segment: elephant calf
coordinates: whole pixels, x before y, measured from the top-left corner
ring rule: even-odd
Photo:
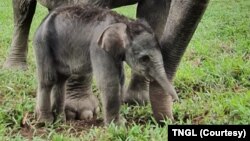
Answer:
[[[36,113],[39,121],[44,122],[51,122],[55,119],[53,111],[58,115],[64,112],[64,90],[66,80],[70,77],[79,77],[84,78],[84,87],[86,87],[86,93],[92,94],[91,90],[92,72],[96,80],[97,85],[102,95],[102,100],[104,115],[104,123],[108,124],[113,121],[116,123],[120,123],[119,108],[120,110],[122,88],[124,83],[123,64],[125,60],[134,72],[144,77],[149,81],[153,80],[158,82],[161,86],[165,94],[170,94],[174,99],[178,99],[175,90],[167,78],[163,64],[162,56],[160,50],[160,46],[151,28],[144,22],[137,20],[132,20],[118,14],[108,9],[104,9],[87,6],[72,6],[57,9],[51,12],[44,20],[35,34],[34,41],[38,79],[38,84],[36,108]]]

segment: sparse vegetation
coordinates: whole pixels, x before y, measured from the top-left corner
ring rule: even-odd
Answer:
[[[174,115],[176,120],[176,124],[250,124],[250,21],[250,0],[232,0],[228,1],[212,0],[183,58],[175,79],[175,86],[181,99],[180,102],[174,104]],[[28,62],[30,67],[27,71],[5,70],[0,67],[0,140],[47,140],[59,141],[68,140],[122,140],[150,140],[154,141],[167,140],[167,126],[161,127],[155,124],[153,119],[151,110],[149,105],[144,107],[123,105],[121,112],[129,122],[126,127],[118,127],[114,125],[107,127],[103,127],[101,114],[96,122],[90,121],[72,122],[61,124],[60,122],[46,127],[36,127],[31,123],[34,121],[33,112],[35,103],[36,83],[34,57],[32,49],[32,38],[36,29],[47,12],[42,6],[38,5],[30,33]],[[11,41],[13,29],[13,19],[11,1],[0,1],[0,65],[4,63]],[[121,8],[116,10],[121,13],[131,17],[135,17],[135,6]],[[129,69],[126,70],[129,78]],[[167,124],[172,124],[170,121],[166,121]],[[93,88],[97,94],[96,88]]]

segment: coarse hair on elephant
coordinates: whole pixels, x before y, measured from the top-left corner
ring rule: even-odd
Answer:
[[[101,93],[105,124],[109,124],[113,121],[118,124],[121,122],[119,112],[121,102],[123,83],[124,85],[123,60],[130,66],[134,73],[145,78],[148,81],[154,81],[158,83],[164,91],[163,95],[169,95],[176,101],[178,97],[172,85],[168,79],[165,71],[159,43],[153,31],[146,23],[139,20],[132,20],[118,14],[108,9],[97,8],[92,6],[84,5],[86,6],[74,6],[59,8],[51,12],[42,23],[35,34],[34,43],[34,48],[36,59],[38,79],[38,84],[36,108],[36,112],[39,121],[54,121],[53,115],[57,115],[64,112],[64,88],[66,80],[71,76],[84,78],[83,87],[88,88],[85,92],[91,94],[91,82],[93,73],[98,87]],[[153,95],[150,97],[158,98]],[[157,114],[157,108],[154,109]],[[53,100],[49,99],[53,96]]]
[[[5,68],[10,68],[27,69],[27,61],[26,61],[28,49],[27,44],[30,27],[37,3],[37,1],[45,7],[51,10],[57,7],[68,5],[89,4],[102,7],[114,8],[137,3],[136,16],[138,18],[145,19],[154,31],[162,47],[161,49],[165,70],[169,79],[173,81],[177,68],[188,44],[191,39],[204,12],[210,0],[12,0],[13,4],[14,22],[14,29],[10,52],[3,66]],[[157,101],[158,105],[154,105],[152,108],[157,108],[159,113],[154,113],[155,117],[158,117],[157,120],[162,120],[164,116],[173,120],[172,107],[172,100],[170,96],[163,95],[163,91],[158,83],[152,82],[148,83],[144,78],[132,72],[132,77],[124,96],[124,102],[131,103],[137,103],[142,104],[148,101],[153,102]],[[84,93],[82,93],[86,88],[82,85],[86,79],[72,76],[66,83],[66,106],[65,108],[69,116],[76,119],[83,119],[86,117],[93,116],[96,111],[97,100],[95,96],[88,96]],[[152,95],[157,95],[161,98],[154,99],[149,97]],[[80,104],[84,102],[89,104],[88,106]]]

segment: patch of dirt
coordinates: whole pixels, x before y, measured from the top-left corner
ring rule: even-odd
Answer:
[[[78,137],[82,136],[88,132],[91,128],[96,127],[104,127],[104,123],[103,119],[84,120],[69,121],[65,122],[60,121],[56,122],[51,125],[40,124],[36,124],[36,122],[35,117],[33,112],[29,112],[25,113],[22,119],[20,124],[21,128],[18,132],[25,138],[29,140],[32,140],[34,136],[38,136],[46,139],[53,129],[56,133],[67,134],[71,136]],[[149,123],[152,124],[156,124],[153,120],[151,115],[148,115],[144,116],[139,116],[135,117],[129,116],[125,116],[126,120],[127,120],[126,125],[128,127],[132,126],[135,124],[141,125],[145,125]],[[158,124],[163,126],[165,125],[163,124]]]
[[[31,113],[26,113],[23,117],[22,122],[21,120],[20,126],[22,127],[19,132],[22,136],[30,140],[32,140],[33,136],[38,136],[46,138],[50,132],[51,130],[55,130],[58,133],[64,133],[76,136],[76,137],[81,136],[86,132],[93,127],[100,127],[104,125],[103,121],[102,119],[84,120],[80,121],[80,120],[63,122],[59,121],[58,123],[53,123],[53,125],[43,125],[39,124],[39,125],[35,123],[36,121],[34,117],[34,113],[33,113],[29,112]]]

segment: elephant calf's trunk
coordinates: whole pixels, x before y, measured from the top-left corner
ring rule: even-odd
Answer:
[[[163,92],[162,94],[167,95],[171,95],[173,100],[174,101],[178,101],[178,99],[179,99],[177,94],[173,86],[170,81],[169,81],[167,77],[166,72],[165,72],[163,67],[160,68],[156,70],[158,71],[154,71],[157,73],[153,73],[152,76],[155,81],[156,79],[156,81],[160,87],[161,87]]]
[[[167,117],[173,120],[172,109],[172,102],[179,99],[174,88],[171,83],[168,79],[163,67],[161,68],[159,68],[155,71],[153,71],[157,73],[152,73],[152,77],[156,80],[150,83],[150,92],[149,90],[150,95],[150,99],[155,119],[159,122],[160,120],[164,120]]]
[[[173,101],[171,96],[163,94],[164,92],[160,85],[155,81],[150,83],[149,94],[150,92],[150,100],[154,117],[158,123],[159,122],[162,120],[166,120],[164,119],[168,118],[171,120],[174,120],[172,112],[172,107]]]

